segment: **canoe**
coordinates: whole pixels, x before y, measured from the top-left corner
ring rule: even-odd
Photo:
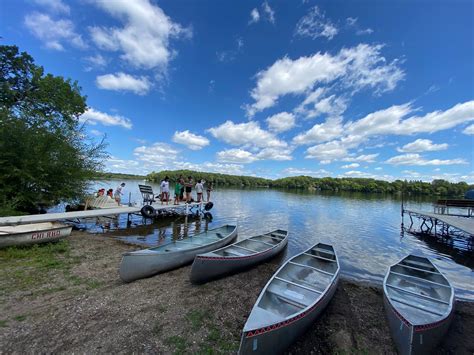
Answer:
[[[233,241],[237,235],[237,227],[233,225],[224,225],[224,226],[206,231],[185,239],[174,241],[161,246],[148,249],[124,253],[122,259],[119,269],[120,278],[125,282],[129,282],[134,280],[151,276],[161,272],[180,267],[192,262],[197,254],[205,253],[222,247]]]
[[[421,354],[430,353],[448,330],[454,310],[454,290],[447,279],[428,258],[410,255],[390,267],[384,279],[384,305],[393,339],[400,354]]]
[[[324,309],[332,298],[337,287],[340,269],[338,259],[334,249],[331,245],[320,243],[293,257],[277,270],[261,292],[250,314],[244,327],[240,345],[239,354],[272,354],[284,352],[315,320]]]
[[[192,283],[203,283],[212,279],[228,274],[237,272],[258,264],[273,257],[280,252],[286,247],[287,243],[288,232],[283,230],[276,230],[268,233],[251,237],[205,254],[200,254],[195,257],[192,267],[190,278]]]
[[[39,223],[11,226],[0,226],[0,248],[12,246],[18,246],[35,244],[55,241],[68,236],[71,234],[72,226],[56,222],[47,222],[43,223]]]

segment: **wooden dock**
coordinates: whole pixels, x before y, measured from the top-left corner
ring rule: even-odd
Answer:
[[[68,220],[92,218],[112,216],[122,214],[138,214],[143,206],[120,206],[122,207],[98,209],[80,211],[42,214],[4,217],[0,217],[0,226],[25,224],[57,221],[62,220]],[[194,202],[194,203],[175,205],[167,205],[153,204],[152,206],[156,211],[185,210],[186,214],[187,214],[195,208],[200,210],[204,205],[205,203]]]
[[[424,211],[410,210],[404,209],[401,214],[405,213],[409,215],[412,223],[413,224],[412,216],[421,219],[423,222],[421,227],[423,230],[423,225],[427,226],[425,231],[433,232],[433,228],[435,234],[439,234],[439,232],[444,235],[449,232],[449,228],[453,228],[471,237],[474,237],[474,217],[463,217],[436,213],[432,213]],[[427,224],[428,221],[430,225]],[[439,226],[439,229],[436,228]]]

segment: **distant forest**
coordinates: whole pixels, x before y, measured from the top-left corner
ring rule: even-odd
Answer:
[[[430,183],[421,181],[396,180],[392,182],[365,178],[333,178],[329,177],[321,178],[316,178],[308,176],[287,177],[281,179],[273,180],[248,176],[241,176],[185,170],[178,170],[174,171],[169,171],[153,172],[147,175],[146,180],[154,182],[160,182],[165,176],[169,177],[172,183],[176,181],[181,174],[184,177],[192,176],[194,180],[203,179],[208,182],[213,182],[215,186],[263,187],[293,189],[305,189],[319,191],[331,191],[335,192],[339,191],[381,193],[388,193],[390,194],[403,192],[414,195],[462,196],[470,189],[474,189],[474,185],[470,185],[464,182],[453,183],[443,180],[434,180]]]

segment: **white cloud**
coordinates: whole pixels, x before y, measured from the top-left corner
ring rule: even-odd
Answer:
[[[270,160],[285,161],[292,160],[292,149],[290,148],[265,148],[256,154],[256,157],[260,160]]]
[[[75,32],[74,24],[69,20],[65,19],[57,20],[52,19],[49,15],[35,12],[26,16],[24,22],[27,28],[32,32],[34,36],[41,40],[47,48],[55,50],[64,50],[64,43],[69,44],[77,48],[82,49],[88,47],[82,38],[82,36]]]
[[[373,45],[361,44],[356,47],[343,49],[336,55],[317,53],[311,56],[303,57],[293,60],[287,57],[278,60],[268,68],[256,74],[257,82],[256,87],[251,90],[251,97],[256,101],[252,104],[245,106],[248,115],[252,116],[257,113],[276,104],[280,96],[291,94],[302,94],[312,90],[316,84],[325,84],[340,79],[340,84],[355,91],[360,90],[367,87],[373,89],[375,93],[380,93],[394,89],[399,81],[404,78],[404,73],[398,66],[399,60],[388,62],[380,53],[383,45]]]
[[[251,152],[241,149],[236,149],[238,148],[234,149],[230,149],[218,152],[217,155],[217,160],[221,162],[234,163],[250,163],[255,161],[258,160]]]
[[[297,24],[295,31],[295,34],[304,37],[309,37],[313,39],[320,37],[326,37],[329,41],[338,33],[338,30],[334,24],[328,19],[326,19],[325,14],[317,7],[319,6],[315,6],[310,9],[309,13],[302,17]]]
[[[178,131],[175,132],[172,138],[173,142],[180,144],[186,145],[189,149],[194,150],[199,150],[210,144],[209,143],[209,140],[205,137],[191,133],[188,129],[180,132]]]
[[[383,168],[381,167],[377,167],[373,169],[377,171],[383,170]]]
[[[302,175],[316,177],[326,177],[331,175],[332,174],[328,171],[323,169],[316,170],[312,170],[303,168],[294,168],[290,167],[283,170],[282,173],[283,176],[298,176]]]
[[[474,135],[474,124],[472,124],[468,126],[461,132],[467,135]]]
[[[233,49],[221,51],[217,51],[216,54],[218,61],[223,62],[230,62],[236,59],[237,56],[241,51],[244,45],[244,40],[240,37],[238,37],[235,42],[235,48]]]
[[[260,16],[259,12],[257,8],[253,8],[250,14],[250,19],[249,24],[255,23],[259,22],[260,18]]]
[[[341,166],[342,169],[352,169],[357,168],[361,165],[357,163],[352,163],[350,164],[349,164]]]
[[[350,162],[361,162],[370,163],[375,162],[375,158],[377,158],[379,154],[380,153],[374,153],[376,154],[371,154],[355,156],[349,156],[342,159],[343,161]]]
[[[266,0],[262,5],[263,12],[265,15],[267,20],[273,24],[275,23],[275,13],[273,9],[270,6]]]
[[[157,68],[165,70],[170,60],[175,56],[176,52],[170,48],[169,39],[184,36],[191,36],[191,31],[172,21],[159,6],[153,4],[148,0],[137,0],[133,1],[121,0],[113,1],[95,1],[96,5],[118,20],[123,22],[123,27],[93,27],[89,28],[93,41],[102,49],[122,52],[121,58],[133,67],[146,69]]]
[[[331,95],[327,97],[322,97],[325,90],[321,88],[317,88],[317,89],[309,94],[305,99],[294,111],[298,113],[306,116],[306,118],[313,118],[317,117],[321,115],[336,116],[342,115],[345,111],[347,107],[347,100],[341,97],[337,97],[336,95]],[[311,107],[305,107],[309,105]]]
[[[119,115],[113,115],[101,112],[96,110],[92,108],[88,108],[84,114],[80,116],[80,122],[85,122],[94,125],[98,123],[102,124],[106,126],[121,126],[127,129],[132,129],[132,123],[130,119]]]
[[[145,145],[135,148],[133,153],[139,161],[145,162],[147,164],[151,164],[155,166],[155,170],[157,168],[169,167],[169,164],[174,161],[177,160],[179,151],[169,145],[165,143],[158,142],[146,147]]]
[[[318,143],[329,141],[334,139],[340,137],[343,132],[342,118],[338,117],[329,117],[325,122],[320,124],[316,124],[309,130],[299,134],[293,138],[293,143],[300,145]]]
[[[360,29],[356,31],[357,36],[358,35],[362,35],[371,34],[374,32],[371,28],[367,28],[365,29]]]
[[[441,144],[433,144],[432,140],[424,139],[418,139],[413,142],[409,143],[405,145],[401,148],[397,148],[397,151],[407,153],[419,152],[432,151],[446,150],[448,148],[448,144],[445,143]]]
[[[208,129],[208,131],[216,138],[227,143],[235,146],[244,145],[254,146],[263,148],[270,147],[276,148],[281,147],[285,147],[287,146],[286,142],[279,140],[274,134],[260,128],[259,123],[252,121],[245,123],[239,123],[237,124],[229,120],[219,126]]]
[[[94,129],[93,129],[90,131],[92,135],[97,136],[102,136],[104,133],[98,130]]]
[[[46,7],[50,10],[56,13],[62,13],[69,14],[70,12],[70,7],[60,0],[35,0],[33,1],[39,5]]]
[[[108,90],[121,91],[130,91],[136,94],[141,95],[145,95],[150,89],[152,85],[151,84],[147,77],[142,76],[140,77],[136,77],[122,72],[118,72],[120,73],[102,75],[96,78],[96,83],[99,88]]]
[[[386,163],[394,165],[416,165],[420,166],[435,165],[448,165],[469,164],[463,159],[459,159],[441,160],[439,159],[427,160],[418,154],[405,154],[403,155],[395,156],[387,160]]]
[[[347,156],[348,152],[346,148],[338,141],[333,141],[313,146],[307,149],[305,158],[310,159],[314,158],[318,160],[323,163],[328,163],[334,160],[338,160],[343,158]]]
[[[84,60],[89,64],[85,69],[86,71],[90,71],[94,69],[100,69],[104,68],[107,64],[107,60],[100,54],[95,54],[97,55],[85,57]]]
[[[372,34],[374,31],[370,28],[362,29],[358,24],[358,19],[356,18],[347,17],[346,22],[347,26],[352,28],[355,29],[356,33],[356,35],[361,35]]]
[[[266,120],[269,129],[273,131],[278,133],[290,130],[292,128],[295,126],[295,118],[293,114],[291,113],[286,112],[282,112],[268,117]]]

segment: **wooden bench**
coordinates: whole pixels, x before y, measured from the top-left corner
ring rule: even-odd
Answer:
[[[434,205],[434,211],[435,213],[446,214],[444,213],[449,214],[449,209],[450,207],[457,208],[467,208],[468,210],[468,216],[472,216],[474,211],[474,200],[462,199],[438,199],[436,203]]]
[[[152,187],[148,185],[140,185],[139,183],[139,189],[143,199],[143,204],[145,205],[150,204],[150,205],[155,202],[156,202]]]

